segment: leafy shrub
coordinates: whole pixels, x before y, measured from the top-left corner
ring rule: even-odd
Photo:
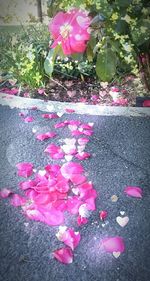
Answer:
[[[48,50],[49,38],[49,34],[46,26],[39,24],[32,26],[22,29],[22,32],[10,34],[8,33],[0,33],[1,41],[1,51],[0,55],[1,63],[1,72],[5,72],[10,74],[13,78],[17,79],[20,84],[29,86],[33,88],[43,86],[46,80],[46,77],[44,69],[44,61],[46,57]]]
[[[149,87],[148,82],[150,75],[150,2],[146,0],[85,0],[84,2],[80,0],[66,0],[62,1],[58,0],[55,1],[49,0],[49,7],[53,7],[53,16],[58,10],[58,6],[60,10],[67,10],[72,7],[82,8],[88,10],[93,18],[91,26],[92,28],[92,33],[90,41],[89,41],[86,53],[88,60],[96,59],[96,73],[100,80],[105,81],[111,81],[117,73],[123,72],[125,73],[130,72],[137,75],[140,69],[148,88]]]

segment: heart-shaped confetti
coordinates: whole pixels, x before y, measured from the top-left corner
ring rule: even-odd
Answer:
[[[125,215],[125,211],[120,211],[120,213],[122,216]]]
[[[113,255],[116,259],[120,256],[121,252],[113,252]]]
[[[122,227],[124,227],[128,224],[129,220],[129,217],[125,216],[126,217],[122,217],[118,216],[116,219],[117,223]]]

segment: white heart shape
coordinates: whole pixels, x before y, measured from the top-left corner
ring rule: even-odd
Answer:
[[[66,162],[67,161],[71,161],[73,157],[72,155],[65,155]]]
[[[127,217],[122,217],[118,216],[116,219],[117,223],[122,227],[124,227],[128,224],[129,220],[129,217],[125,216]]]
[[[118,258],[120,256],[121,252],[113,252],[113,256],[116,258]]]
[[[76,21],[77,19],[77,23],[79,24],[79,26],[86,29],[86,27],[90,26],[89,25],[89,20],[86,16],[86,18],[81,16],[77,16]]]
[[[120,211],[120,213],[122,216],[125,215],[125,211]]]
[[[64,113],[62,112],[57,112],[57,115],[60,117],[62,117]]]

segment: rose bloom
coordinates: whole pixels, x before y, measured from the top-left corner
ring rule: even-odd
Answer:
[[[54,40],[53,45],[52,43],[51,48],[55,48],[58,44],[61,44],[63,51],[65,55],[69,55],[73,53],[82,53],[85,51],[86,47],[86,43],[90,38],[90,29],[89,27],[91,22],[91,18],[88,15],[87,11],[75,9],[75,8],[65,13],[63,12],[59,12],[52,20],[49,24],[49,30]]]

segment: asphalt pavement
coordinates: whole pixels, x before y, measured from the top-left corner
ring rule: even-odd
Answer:
[[[62,245],[55,235],[58,227],[51,227],[42,223],[27,219],[20,211],[9,204],[9,200],[0,200],[0,281],[122,281],[148,281],[150,274],[150,156],[150,117],[145,114],[137,116],[128,115],[112,116],[96,115],[92,114],[79,114],[73,113],[60,116],[59,121],[70,120],[79,120],[85,123],[94,122],[94,134],[90,137],[90,141],[87,145],[87,151],[91,153],[92,158],[82,161],[88,179],[92,182],[98,194],[96,202],[96,211],[91,212],[88,224],[78,228],[73,215],[69,217],[67,223],[81,232],[81,242],[75,250],[73,263],[68,265],[61,264],[53,258],[52,251],[56,249]],[[18,184],[21,180],[17,175],[15,165],[19,162],[32,162],[37,170],[52,162],[65,163],[61,161],[52,161],[43,151],[47,144],[54,141],[39,142],[34,138],[33,130],[40,132],[49,128],[53,128],[58,119],[48,120],[41,118],[42,111],[25,109],[24,113],[34,117],[34,121],[26,124],[18,114],[22,109],[14,108],[4,105],[0,106],[0,189],[5,187],[10,188],[16,193],[19,189]],[[116,258],[110,253],[100,253],[99,248],[99,241],[105,236],[117,236],[124,237],[126,251]],[[123,191],[126,186],[140,186],[143,191],[142,199],[135,198],[126,196]],[[60,140],[69,137],[68,128],[61,128],[57,130],[58,135],[55,139],[56,144],[60,144]],[[116,221],[116,217],[120,215],[120,211],[130,218],[126,227],[121,227]],[[104,225],[99,218],[99,210],[108,210],[108,217]],[[112,202],[111,197],[117,195],[117,202]]]

